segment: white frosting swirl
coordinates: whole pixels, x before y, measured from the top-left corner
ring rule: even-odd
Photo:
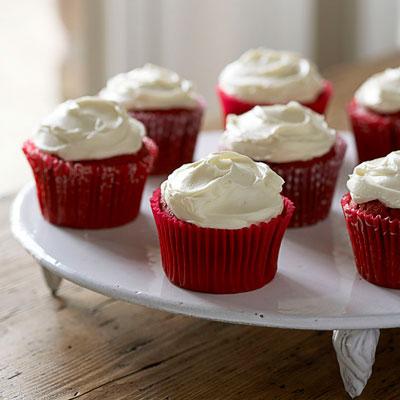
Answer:
[[[283,200],[280,194],[284,180],[264,163],[257,163],[245,156],[232,152],[221,152],[211,154],[197,162],[185,164],[173,172],[161,186],[162,196],[170,210],[178,218],[202,227],[225,229],[239,229],[260,222],[266,222],[280,214],[283,209]]]
[[[368,80],[364,82],[356,92],[355,97],[357,103],[374,111],[382,113],[394,113],[400,111],[400,66],[399,68],[389,69],[371,76]]]
[[[355,168],[348,181],[347,186],[350,192],[352,200],[358,204],[365,203],[374,200],[378,200],[389,208],[400,208],[400,151],[395,151],[384,157],[362,163]]]
[[[126,111],[116,103],[95,97],[83,97],[73,100],[69,100],[61,104],[48,116],[42,122],[33,139],[34,144],[43,151],[54,154],[67,161],[102,159],[120,155],[136,153],[142,146],[142,140],[145,134],[145,129],[142,123],[128,115]]]
[[[232,150],[250,157],[255,160],[259,160],[279,163],[295,161],[305,161],[326,154],[334,144],[336,137],[335,131],[328,126],[323,116],[296,102],[291,102],[286,105],[262,106],[256,106],[251,110],[239,116],[230,114],[227,118],[226,130],[221,137],[220,142],[223,149]]]
[[[184,79],[180,78],[178,74],[170,70],[151,64],[147,64],[142,67],[132,70],[126,73],[119,74],[109,80],[106,86],[100,93],[100,97],[116,101],[128,109],[136,109],[140,110],[153,109],[194,108],[199,105],[199,97],[194,91],[192,82]]]
[[[271,103],[286,103],[292,99],[301,102],[313,102],[323,90],[323,81],[314,64],[297,54],[289,52],[273,50],[262,48],[248,50],[239,59],[226,66],[219,77],[219,85],[222,90],[227,93],[248,102],[264,104]]]

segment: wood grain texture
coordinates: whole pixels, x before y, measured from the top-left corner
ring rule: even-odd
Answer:
[[[112,300],[64,281],[59,291],[59,297],[53,299],[44,283],[40,269],[11,236],[8,226],[8,209],[11,199],[2,199],[0,203],[0,399],[88,400],[157,399],[207,400],[280,399],[346,399],[331,342],[331,332],[296,331],[232,325],[179,316]],[[400,340],[399,329],[382,331],[373,374],[361,399],[386,399],[400,397]],[[399,64],[399,58],[391,58],[381,63],[335,68],[326,75],[334,81],[336,97],[333,102],[329,117],[334,125],[343,128],[347,122],[342,111],[344,101],[350,99],[353,90],[367,75],[388,65]]]

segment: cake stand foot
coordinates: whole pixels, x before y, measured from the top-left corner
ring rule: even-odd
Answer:
[[[51,272],[47,269],[43,267],[42,266],[42,271],[47,285],[51,291],[52,295],[56,295],[58,289],[61,283],[62,279],[58,276],[52,272]]]
[[[375,353],[379,338],[380,333],[379,329],[367,329],[363,330],[334,330],[332,338],[334,348],[336,352],[341,374],[345,389],[352,398],[359,396],[366,385],[368,380],[371,375],[372,369],[375,359]]]

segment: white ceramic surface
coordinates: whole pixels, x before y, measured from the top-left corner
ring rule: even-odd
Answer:
[[[39,211],[33,184],[28,185],[19,193],[12,208],[11,219],[13,233],[26,249],[36,258],[40,265],[60,276],[83,286],[111,297],[160,309],[199,317],[231,322],[267,326],[306,329],[357,329],[395,327],[400,326],[400,291],[386,289],[375,286],[361,279],[355,271],[352,255],[339,202],[340,196],[344,191],[346,177],[354,165],[355,151],[350,135],[346,135],[349,147],[330,217],[316,226],[289,230],[283,242],[279,262],[278,274],[272,282],[263,288],[252,292],[232,295],[212,295],[187,291],[173,286],[165,277],[161,268],[157,236],[148,201],[152,191],[163,179],[151,178],[144,193],[141,214],[134,222],[120,228],[94,231],[76,230],[55,227],[44,221]],[[218,132],[201,134],[196,157],[202,156],[217,148]]]
[[[364,329],[362,330],[334,330],[332,338],[333,345],[336,352],[342,379],[346,390],[349,395],[354,398],[360,395],[364,389],[371,375],[374,362],[376,349],[379,339],[380,333],[379,329]]]

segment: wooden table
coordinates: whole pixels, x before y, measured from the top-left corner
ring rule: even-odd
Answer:
[[[12,198],[3,198],[0,204],[0,399],[80,399],[84,400],[133,399],[202,399],[222,400],[235,399],[347,399],[343,389],[334,352],[331,345],[331,332],[323,332],[271,329],[224,324],[174,315],[112,300],[64,281],[57,297],[52,297],[43,281],[40,269],[11,236],[8,225],[8,209]],[[398,329],[383,330],[377,352],[373,375],[360,399],[380,399],[397,398],[400,394],[400,337]],[[357,86],[369,75],[386,67],[400,65],[400,57],[392,57],[376,63],[331,68],[325,75],[335,84],[335,96],[328,117],[331,125],[344,129],[347,125],[343,108]]]

